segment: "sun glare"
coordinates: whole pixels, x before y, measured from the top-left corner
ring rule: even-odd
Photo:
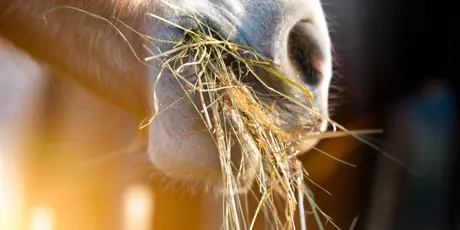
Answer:
[[[54,226],[54,218],[52,210],[50,208],[43,206],[39,206],[33,209],[30,222],[30,230],[53,230]]]
[[[0,145],[0,206],[3,206],[1,205],[4,198],[4,184],[5,178],[4,180],[5,175],[4,170],[4,165],[3,167],[4,162],[3,158],[5,157]]]
[[[123,198],[123,230],[146,230],[151,229],[151,222],[153,215],[153,199],[152,194],[146,186],[139,185],[135,185],[127,188],[124,193]]]
[[[21,212],[21,193],[19,179],[17,170],[17,166],[14,161],[7,153],[15,152],[10,149],[8,144],[2,139],[0,142],[0,229],[11,230],[15,230],[20,229],[21,220],[20,216]]]

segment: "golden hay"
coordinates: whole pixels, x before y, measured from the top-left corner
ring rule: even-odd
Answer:
[[[192,91],[198,93],[201,99],[201,105],[195,105],[208,129],[213,136],[219,151],[223,173],[224,215],[224,225],[226,229],[252,229],[256,217],[259,212],[271,213],[274,220],[270,221],[276,229],[295,229],[294,218],[296,211],[300,207],[301,229],[306,229],[303,197],[306,196],[318,223],[319,228],[322,229],[322,223],[319,216],[320,211],[314,202],[310,193],[304,181],[304,171],[300,163],[292,152],[288,152],[289,143],[287,134],[277,124],[277,114],[270,106],[262,102],[248,85],[242,83],[240,79],[244,76],[250,75],[256,77],[263,85],[268,86],[259,78],[252,67],[256,66],[264,68],[283,80],[301,89],[305,96],[311,99],[311,95],[306,89],[283,76],[270,67],[273,63],[248,47],[238,45],[227,41],[198,19],[200,15],[183,12],[198,21],[203,31],[192,31],[182,28],[185,34],[184,39],[180,42],[170,51],[145,59],[149,61],[161,57],[163,62],[161,72],[166,68],[176,77],[188,96]],[[249,225],[242,214],[244,209],[238,197],[239,189],[247,190],[251,184],[248,175],[257,174],[255,179],[262,195],[256,214]],[[232,165],[230,149],[234,138],[241,147],[242,158],[239,168]],[[193,66],[197,78],[196,82],[188,82],[181,74],[185,67],[189,68]],[[275,196],[282,197],[285,201],[285,210],[276,210]],[[177,27],[182,27],[151,14],[149,15]],[[282,221],[279,215],[283,213],[286,221]],[[245,57],[241,54],[250,54],[251,59]],[[324,215],[328,221],[332,223],[330,218]],[[226,62],[230,57],[233,63]],[[192,58],[192,62],[185,61]]]

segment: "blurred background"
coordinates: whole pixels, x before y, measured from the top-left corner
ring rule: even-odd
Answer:
[[[418,173],[416,175],[384,154],[350,137],[323,140],[318,148],[356,166],[355,168],[338,162],[314,150],[302,158],[312,180],[332,194],[328,194],[317,187],[313,187],[315,198],[321,207],[341,229],[460,229],[459,169],[458,128],[458,105],[459,79],[455,70],[458,60],[457,15],[456,8],[447,1],[384,0],[322,0],[330,24],[335,53],[335,74],[331,89],[332,118],[349,129],[384,129],[384,135],[373,135],[371,139],[390,155]],[[0,230],[153,230],[176,229],[219,229],[219,201],[199,191],[192,195],[183,193],[171,183],[153,177],[141,143],[136,142],[135,121],[122,111],[90,95],[72,82],[62,81],[42,69],[30,59],[4,42],[0,42]],[[308,221],[310,229],[316,229],[313,221]],[[330,223],[325,229],[335,229]]]

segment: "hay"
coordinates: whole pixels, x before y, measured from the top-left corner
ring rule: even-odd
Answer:
[[[278,114],[271,106],[258,99],[256,94],[251,87],[243,83],[241,79],[247,76],[253,76],[261,83],[272,91],[281,94],[264,83],[257,75],[254,69],[255,66],[263,68],[284,81],[302,90],[307,98],[312,98],[310,92],[303,87],[291,81],[272,68],[273,62],[263,57],[250,48],[229,42],[200,20],[200,15],[186,12],[176,7],[171,6],[197,21],[201,27],[201,31],[191,31],[155,15],[150,16],[184,30],[185,34],[184,39],[169,51],[144,59],[148,61],[155,59],[162,59],[162,67],[161,72],[167,68],[176,78],[187,94],[198,93],[201,100],[200,105],[195,105],[208,129],[214,138],[219,151],[223,177],[224,211],[224,229],[252,229],[258,214],[263,211],[266,216],[274,218],[270,222],[274,229],[295,229],[294,219],[296,212],[300,209],[301,229],[306,229],[306,219],[304,197],[306,197],[320,229],[323,227],[320,217],[320,213],[332,224],[332,219],[319,210],[304,180],[306,173],[301,163],[295,156],[295,152],[288,152],[291,143],[287,141],[289,137],[280,127],[277,121]],[[252,183],[249,176],[254,175],[262,197],[254,217],[248,222],[242,214],[244,208],[238,197],[240,191],[248,190]],[[241,147],[242,159],[238,168],[231,161],[231,146],[236,141]],[[191,68],[195,71],[196,81],[191,82],[181,75],[185,68]],[[285,210],[278,210],[275,204],[276,196],[283,198],[285,202]],[[284,213],[284,218],[279,216]]]

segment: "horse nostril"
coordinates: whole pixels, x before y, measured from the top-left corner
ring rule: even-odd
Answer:
[[[288,51],[289,59],[293,67],[297,70],[299,74],[309,87],[318,86],[323,78],[322,69],[322,52],[314,36],[315,30],[313,24],[305,20],[301,20],[293,26],[289,33],[288,42]]]

